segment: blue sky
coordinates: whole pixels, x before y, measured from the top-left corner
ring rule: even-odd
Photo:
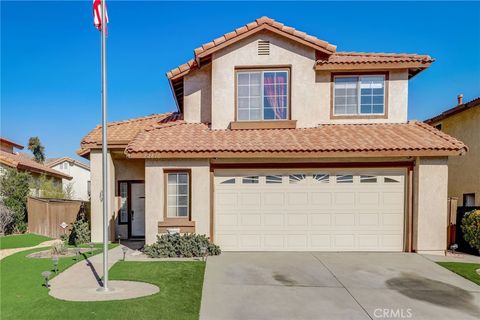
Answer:
[[[429,54],[437,60],[432,67],[410,81],[409,94],[409,119],[425,119],[453,106],[458,93],[463,93],[465,101],[480,96],[480,3],[425,2],[421,3],[363,2],[262,2],[230,2],[192,3],[109,1],[110,18],[108,48],[109,121],[175,110],[175,104],[164,73],[192,58],[194,48],[259,17],[265,15],[337,45],[339,51],[361,51]],[[45,146],[48,157],[74,156],[82,137],[100,121],[100,35],[92,25],[91,1],[39,2],[1,1],[1,135],[26,145],[29,136],[39,136]]]

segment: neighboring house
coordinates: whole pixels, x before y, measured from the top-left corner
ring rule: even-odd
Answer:
[[[448,193],[449,197],[457,197],[459,206],[480,206],[480,97],[463,104],[462,95],[458,95],[458,105],[447,110],[439,115],[425,121],[425,122],[446,133],[464,142],[468,147],[468,153],[462,157],[449,157],[448,162],[449,175],[448,184]]]
[[[63,157],[61,158],[51,158],[46,160],[45,164],[49,167],[66,174],[73,178],[69,180],[64,179],[63,181],[64,189],[68,184],[72,184],[73,197],[71,198],[80,200],[89,201],[90,197],[90,166],[79,161],[73,159],[69,157]]]
[[[12,168],[30,173],[30,174],[35,181],[42,175],[44,175],[58,185],[62,185],[62,179],[69,180],[73,179],[69,175],[53,169],[43,164],[36,162],[25,154],[15,152],[14,149],[23,149],[23,146],[3,137],[0,137],[0,144],[1,148],[0,153],[0,175],[4,168]],[[39,190],[32,189],[32,191],[36,196]]]
[[[410,251],[444,253],[446,245],[448,157],[462,154],[467,150],[464,144],[422,122],[407,122],[409,79],[429,67],[434,60],[427,55],[338,52],[335,46],[268,18],[263,17],[196,49],[193,60],[167,73],[178,108],[177,112],[154,115],[108,124],[109,203],[114,237],[145,238],[147,244],[154,242],[157,234],[171,229],[207,235],[224,250]],[[78,154],[91,160],[92,188],[92,241],[102,241],[101,166],[101,127],[97,126],[83,138]]]

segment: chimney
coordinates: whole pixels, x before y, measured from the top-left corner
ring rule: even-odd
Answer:
[[[461,105],[463,102],[463,94],[459,94],[457,97],[458,104],[456,105]]]

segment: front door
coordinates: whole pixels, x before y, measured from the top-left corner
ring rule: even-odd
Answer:
[[[131,183],[131,208],[130,212],[131,234],[132,237],[145,237],[145,183]]]

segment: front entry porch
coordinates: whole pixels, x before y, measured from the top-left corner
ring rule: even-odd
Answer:
[[[116,232],[117,238],[124,239],[145,239],[145,185],[144,181],[130,180],[118,181],[118,191],[120,203],[120,206],[118,211]]]

